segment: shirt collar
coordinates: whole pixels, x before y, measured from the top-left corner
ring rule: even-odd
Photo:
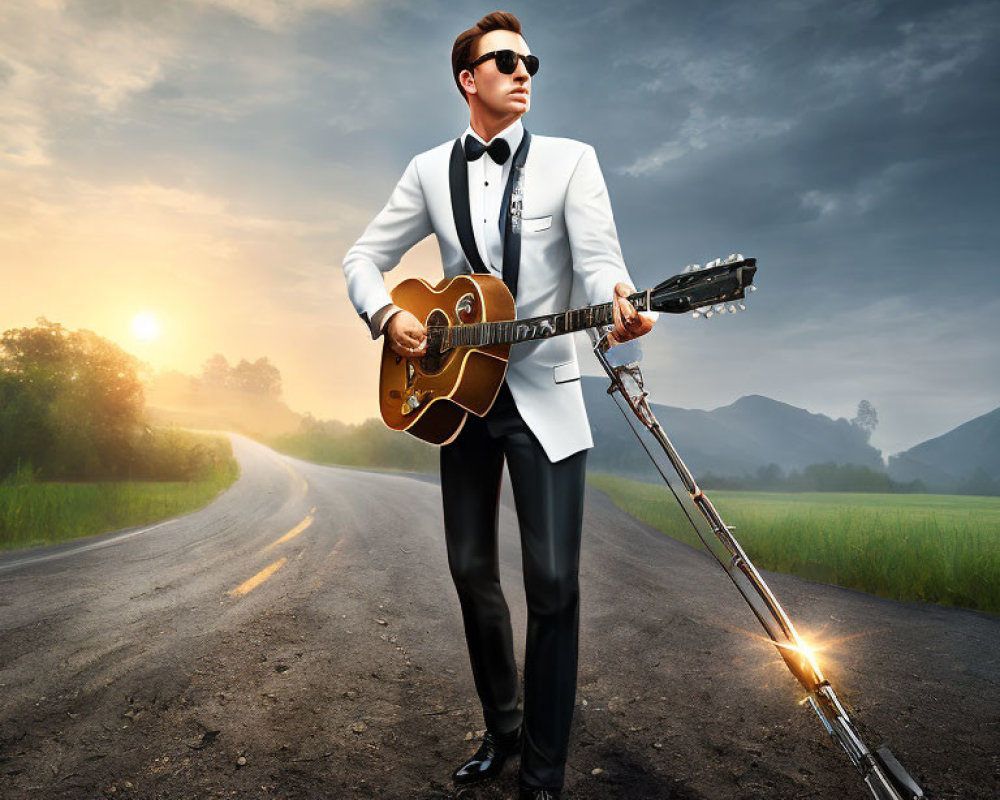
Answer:
[[[484,141],[472,128],[471,125],[467,128],[462,137],[463,143],[466,136],[470,135],[485,145],[489,145],[498,138],[502,138],[506,140],[510,148],[511,154],[515,153],[522,140],[524,131],[523,124],[519,119],[500,132],[492,139],[488,142]]]

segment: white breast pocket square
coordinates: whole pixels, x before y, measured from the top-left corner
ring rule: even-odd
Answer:
[[[552,224],[552,215],[548,216],[535,218],[524,218],[522,221],[525,232],[540,232],[549,229]]]

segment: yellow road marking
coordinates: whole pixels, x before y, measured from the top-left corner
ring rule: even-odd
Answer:
[[[261,552],[266,552],[274,547],[295,537],[308,528],[313,522],[314,517],[310,514],[304,518],[301,522],[277,540],[266,546]],[[311,511],[315,512],[315,506]]]
[[[281,464],[293,478],[299,480],[299,489],[301,494],[306,494],[308,490],[308,484],[304,478],[292,467],[286,462],[282,460]]]
[[[234,589],[226,593],[231,596],[245,595],[251,591],[266,580],[287,562],[287,558],[283,557],[267,567]]]

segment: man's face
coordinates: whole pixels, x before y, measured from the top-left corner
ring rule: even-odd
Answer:
[[[520,116],[528,111],[530,106],[531,77],[528,73],[522,60],[518,59],[517,66],[512,74],[506,75],[498,70],[495,59],[490,59],[476,66],[468,78],[468,70],[462,74],[463,86],[470,97],[474,96],[492,112],[502,115],[514,113]],[[504,30],[495,30],[483,35],[479,40],[471,61],[486,53],[498,50],[512,50],[522,55],[530,55],[530,50],[525,41],[519,34]]]

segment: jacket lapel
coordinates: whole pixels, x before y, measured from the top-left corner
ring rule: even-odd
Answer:
[[[467,163],[461,138],[456,140],[451,155],[449,169],[450,194],[454,220],[459,240],[467,261],[475,273],[489,274],[482,261],[476,245],[472,226],[469,200]]]
[[[520,145],[514,153],[503,198],[499,223],[503,239],[503,257],[502,276],[516,302],[521,250],[521,227],[524,169],[530,145],[530,133],[524,128]]]

